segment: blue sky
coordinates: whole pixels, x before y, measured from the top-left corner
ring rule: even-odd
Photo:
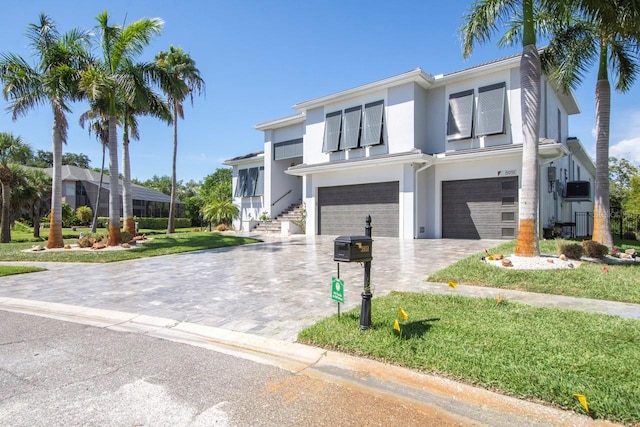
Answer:
[[[206,95],[195,99],[194,106],[185,107],[185,120],[179,121],[178,180],[198,181],[222,165],[223,160],[262,149],[263,135],[252,128],[255,124],[296,113],[290,107],[299,102],[343,90],[420,67],[430,74],[447,73],[519,52],[519,48],[497,49],[496,40],[477,48],[469,59],[463,60],[457,30],[470,1],[452,0],[443,2],[407,1],[354,0],[308,1],[222,1],[112,0],[108,2],[32,0],[5,4],[0,19],[0,51],[21,54],[31,61],[25,31],[28,24],[36,21],[41,10],[52,17],[63,32],[73,27],[93,28],[96,14],[107,8],[113,23],[131,22],[144,17],[160,17],[166,22],[162,34],[154,39],[140,60],[152,60],[155,54],[171,45],[181,47],[193,57],[206,83]],[[140,140],[131,144],[132,177],[144,180],[156,175],[171,175],[172,129],[156,120],[141,119]],[[640,162],[640,87],[637,83],[628,94],[612,93],[611,154]],[[4,110],[6,102],[1,98],[0,130],[12,132],[26,140],[33,148],[51,151],[51,114],[48,106],[42,106],[14,122]],[[579,138],[593,157],[595,117],[594,104],[595,76],[592,72],[575,94],[583,113],[570,119],[570,134]],[[87,104],[73,104],[68,142],[63,151],[88,154],[93,167],[100,167],[101,153],[100,144],[78,125],[78,115],[87,109]]]

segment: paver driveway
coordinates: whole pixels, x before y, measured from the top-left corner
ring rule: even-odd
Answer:
[[[42,263],[49,271],[4,277],[0,279],[0,297],[22,298],[157,316],[293,341],[301,329],[337,311],[337,304],[330,299],[331,277],[335,275],[337,264],[333,259],[333,236],[294,236],[286,238],[263,236],[265,243],[106,264],[62,263]],[[486,247],[494,246],[500,241],[480,240],[402,240],[373,236],[372,287],[374,298],[395,290],[420,292],[428,290],[427,275]],[[345,302],[342,309],[347,310],[360,304],[363,281],[363,269],[360,263],[340,263],[340,275],[345,281]]]

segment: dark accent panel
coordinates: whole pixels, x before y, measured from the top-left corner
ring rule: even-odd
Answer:
[[[513,233],[505,231],[504,217],[518,217],[518,186],[517,177],[506,177],[504,178],[491,178],[472,180],[450,181],[442,182],[442,238],[482,239],[480,238],[494,239],[513,238],[518,228],[513,228]],[[503,200],[513,200],[513,204],[504,204]]]
[[[399,181],[379,183],[318,188],[318,234],[329,235],[363,235],[366,216],[370,214],[372,218],[373,236],[398,237],[399,233]]]

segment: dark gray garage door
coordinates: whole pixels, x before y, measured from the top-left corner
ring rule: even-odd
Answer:
[[[319,226],[318,233],[325,235],[363,235],[366,216],[371,215],[372,219],[373,237],[380,236],[397,237],[399,232],[399,185],[398,181],[381,183],[318,188],[318,222]]]
[[[493,239],[514,239],[517,233],[518,205],[518,182],[517,177],[506,177],[471,180],[449,181],[442,182],[442,234],[444,238],[453,238],[476,239],[482,238]]]

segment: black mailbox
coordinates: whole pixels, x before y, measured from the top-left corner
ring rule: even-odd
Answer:
[[[349,262],[364,262],[372,260],[372,241],[371,237],[365,236],[339,236],[334,241],[334,261]]]

